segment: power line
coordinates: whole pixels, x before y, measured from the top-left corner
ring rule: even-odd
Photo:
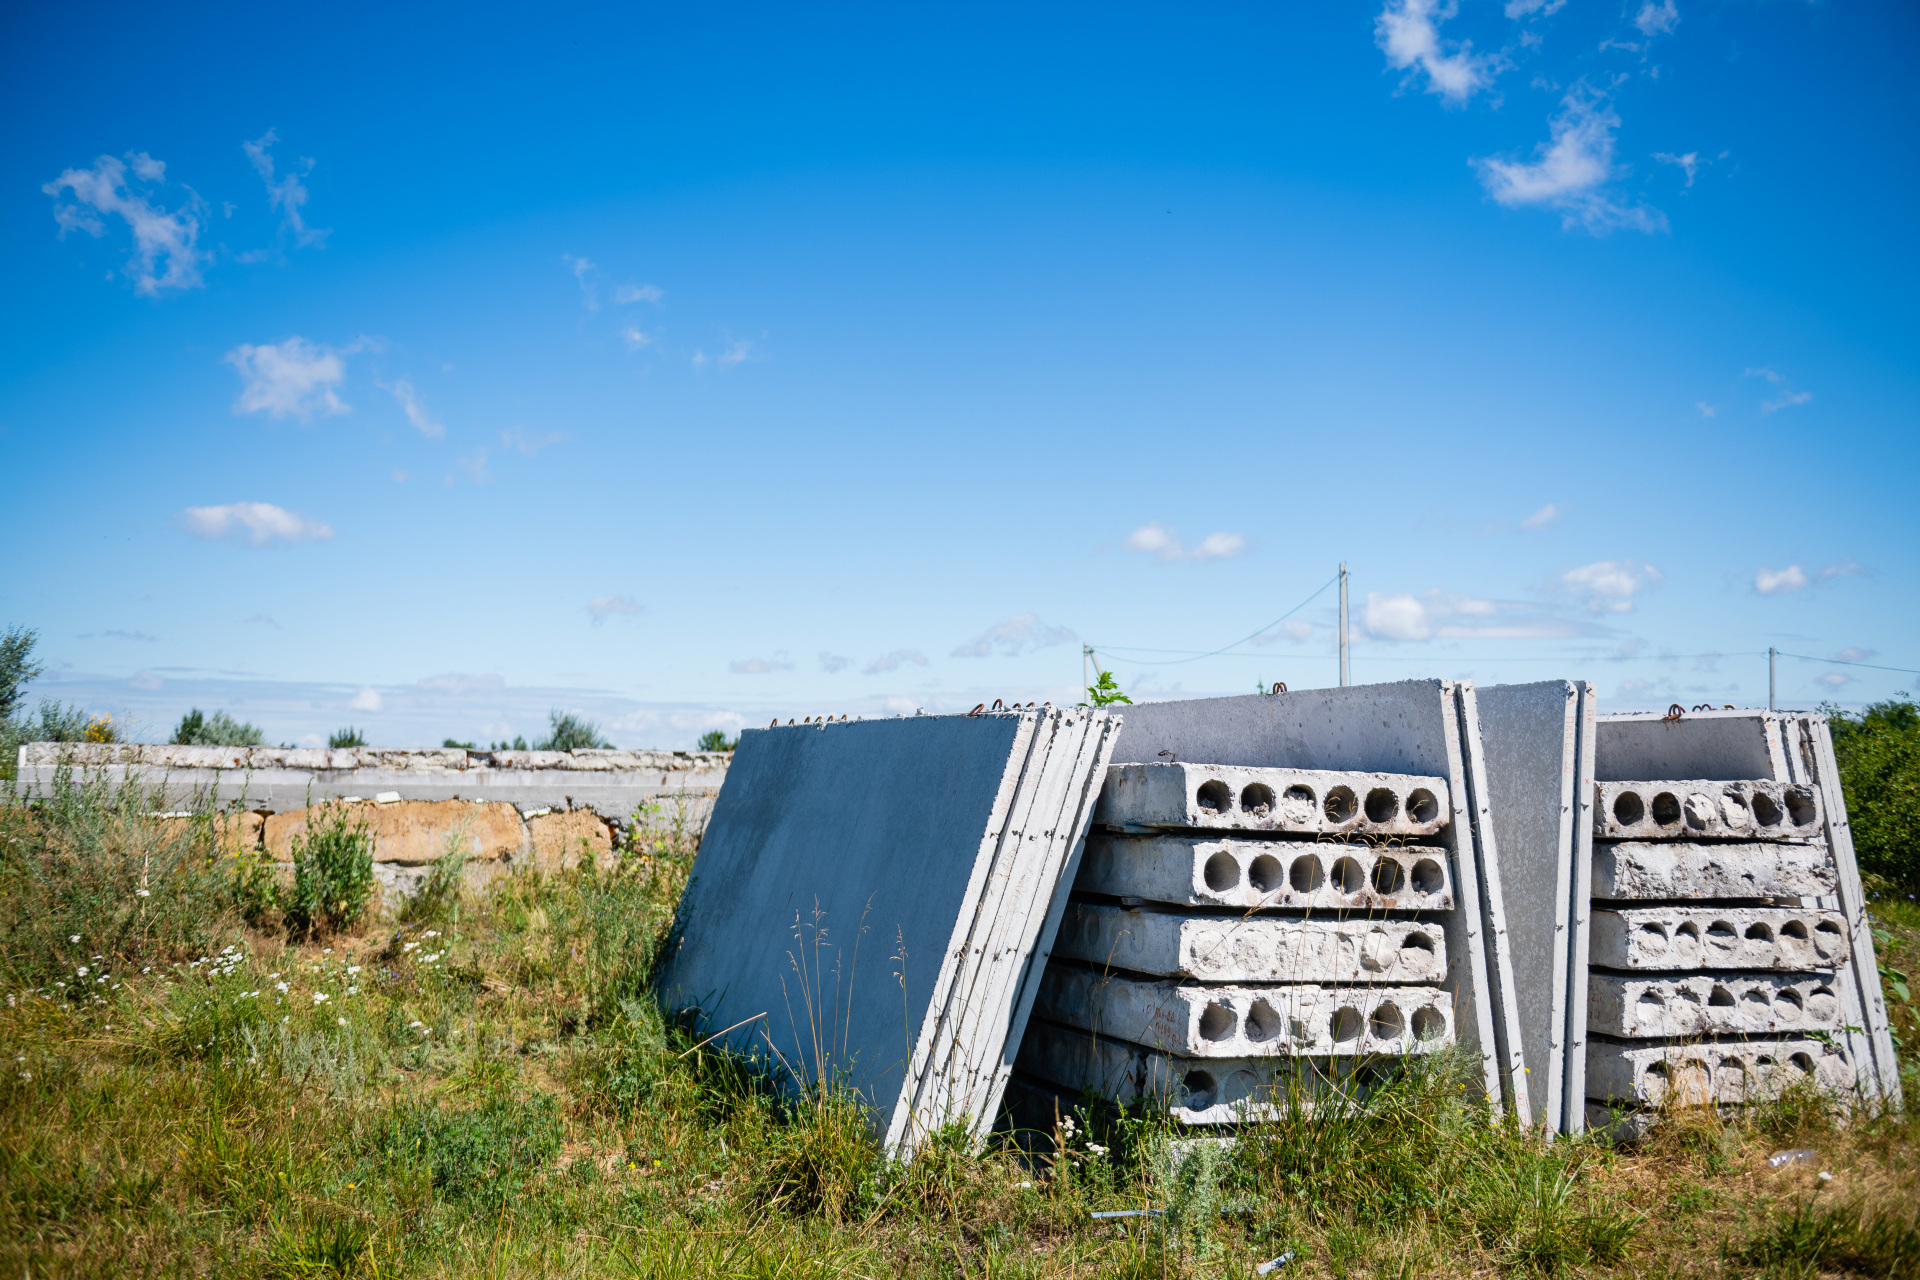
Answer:
[[[1840,665],[1845,665],[1912,675],[1920,675],[1920,669],[1908,669],[1834,658],[1824,658],[1779,651],[1780,655],[1805,660]]]
[[[1212,651],[1194,654],[1188,657],[1158,660],[1126,659],[1136,665],[1177,665],[1210,657],[1219,656],[1262,635],[1304,608],[1339,580],[1340,575],[1336,574],[1315,591],[1287,612],[1249,635],[1228,645]],[[1177,650],[1134,649],[1133,652],[1182,652]],[[1093,649],[1113,653],[1113,647],[1102,645],[1091,645]],[[1229,656],[1248,657],[1263,656],[1241,654]]]

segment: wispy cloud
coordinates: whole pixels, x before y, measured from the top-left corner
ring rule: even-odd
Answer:
[[[1296,644],[1303,643],[1313,635],[1316,629],[1314,623],[1301,619],[1289,619],[1273,629],[1254,638],[1252,643],[1259,647],[1266,647],[1284,639]]]
[[[1370,639],[1393,642],[1422,642],[1439,638],[1524,639],[1570,637],[1580,634],[1580,628],[1564,620],[1543,616],[1535,606],[1514,602],[1503,602],[1433,589],[1421,594],[1370,592],[1360,612],[1360,629]]]
[[[1697,151],[1680,154],[1659,152],[1654,155],[1655,161],[1679,167],[1684,173],[1684,185],[1689,188],[1693,185],[1698,170],[1702,165]]]
[[[471,454],[455,460],[455,467],[473,483],[477,485],[489,482],[492,476],[488,469],[489,451],[484,447],[476,447]],[[447,480],[451,485],[451,476]]]
[[[1558,581],[1563,589],[1583,599],[1588,612],[1597,614],[1630,612],[1634,606],[1634,599],[1641,591],[1662,581],[1664,576],[1652,565],[1636,560],[1611,560],[1591,563],[1564,572]]]
[[[323,247],[330,230],[307,227],[302,209],[310,196],[302,180],[316,167],[313,158],[303,157],[298,170],[287,172],[276,181],[275,161],[269,150],[279,142],[276,130],[270,129],[261,138],[241,145],[266,187],[271,206],[282,213],[282,228],[298,247]]]
[[[368,713],[378,713],[384,709],[384,699],[380,693],[370,686],[363,686],[347,704],[350,710]]]
[[[1849,647],[1839,651],[1833,655],[1835,659],[1844,662],[1866,662],[1878,655],[1878,650],[1856,647]]]
[[[343,353],[295,335],[278,344],[241,344],[224,355],[224,361],[234,366],[242,380],[242,390],[234,405],[234,413],[263,412],[273,418],[295,417],[301,420],[350,412],[350,408],[335,392],[346,376]]]
[[[664,291],[652,284],[633,285],[629,284],[620,286],[615,291],[615,302],[624,305],[642,301],[657,302],[663,298]]]
[[[1810,585],[1823,584],[1838,578],[1862,576],[1865,572],[1858,563],[1850,559],[1841,562],[1825,565],[1809,573],[1799,564],[1790,564],[1779,570],[1764,566],[1756,572],[1753,585],[1756,593],[1761,595],[1794,594]]]
[[[1657,4],[1649,0],[1641,6],[1635,17],[1634,24],[1645,38],[1673,32],[1681,17],[1673,0],[1662,0]]]
[[[784,654],[777,654],[770,658],[754,658],[729,662],[729,671],[738,674],[765,674],[789,670],[794,666]]]
[[[1025,652],[1064,643],[1074,638],[1074,633],[1068,628],[1045,625],[1036,614],[1021,614],[990,627],[973,640],[954,649],[951,657],[985,657],[996,651],[1005,656],[1017,656]]]
[[[461,697],[483,694],[497,694],[506,688],[504,678],[497,674],[474,674],[458,672],[450,672],[422,678],[416,682],[416,687],[424,690]]]
[[[629,350],[640,350],[650,345],[655,341],[655,337],[645,332],[637,324],[627,324],[620,329],[620,336],[626,344]]]
[[[1536,15],[1544,17],[1556,13],[1566,4],[1567,0],[1508,0],[1504,10],[1506,16],[1510,19],[1517,19]]]
[[[438,439],[445,435],[445,426],[430,415],[409,379],[401,378],[390,385],[382,384],[400,404],[410,424],[427,437]]]
[[[208,540],[235,539],[257,548],[271,545],[326,541],[334,536],[334,529],[327,523],[298,515],[276,505],[258,502],[245,502],[217,506],[189,507],[180,514],[181,525],[193,536]]]
[[[590,600],[585,607],[591,618],[593,625],[599,626],[610,616],[633,616],[642,612],[642,605],[625,595],[601,595]]]
[[[79,638],[84,639],[101,638],[113,638],[145,643],[157,642],[157,637],[145,632],[115,628],[98,633],[90,633],[82,634]]]
[[[1565,510],[1554,503],[1547,503],[1519,523],[1523,530],[1542,531],[1555,528]]]
[[[904,664],[911,664],[924,667],[928,665],[928,659],[920,651],[908,649],[898,649],[877,658],[864,669],[864,673],[870,675],[888,673],[896,670]]]
[[[821,668],[825,673],[834,674],[840,672],[850,665],[850,658],[824,650],[819,652],[818,657]]]
[[[1812,393],[1795,389],[1782,374],[1769,367],[1749,368],[1744,370],[1743,377],[1760,377],[1776,389],[1774,394],[1763,401],[1760,407],[1762,413],[1770,415],[1782,409],[1808,403],[1814,398]]]
[[[1473,54],[1470,40],[1454,43],[1451,48],[1439,36],[1438,25],[1453,16],[1457,7],[1451,0],[1443,5],[1431,0],[1390,0],[1375,20],[1376,41],[1394,69],[1412,72],[1413,67],[1425,73],[1427,91],[1440,96],[1450,104],[1464,104],[1474,91],[1489,86],[1498,67],[1497,58]]]
[[[576,280],[581,292],[584,306],[588,312],[597,312],[599,308],[595,265],[590,259],[562,253],[561,259]]]
[[[696,367],[703,367],[710,363],[719,368],[731,367],[757,358],[753,353],[753,343],[749,340],[734,340],[724,349],[716,355],[710,356],[703,350],[697,350],[691,358],[691,363]]]
[[[1247,550],[1247,541],[1242,534],[1222,531],[1209,534],[1194,548],[1187,550],[1175,530],[1157,521],[1151,521],[1133,530],[1121,544],[1125,550],[1152,555],[1164,562],[1189,561],[1198,562],[1236,557]]]
[[[531,458],[545,449],[566,441],[566,436],[562,433],[532,434],[521,428],[498,431],[498,437],[502,447]]]
[[[1507,207],[1542,206],[1560,211],[1565,228],[1580,228],[1598,236],[1620,228],[1650,232],[1666,230],[1666,216],[1651,207],[1628,204],[1605,188],[1617,174],[1613,159],[1619,118],[1600,94],[1580,84],[1562,99],[1562,112],[1549,122],[1550,141],[1537,148],[1533,161],[1489,157],[1473,160],[1485,189],[1496,202]]]
[[[1709,418],[1717,417],[1718,407],[1703,401],[1696,402],[1696,403],[1696,408],[1702,417]]]
[[[164,682],[158,674],[149,670],[139,670],[127,681],[131,687],[140,690],[150,692],[159,690]]]
[[[1829,672],[1814,678],[1816,683],[1821,684],[1831,690],[1836,690],[1855,681],[1855,677],[1845,673],[1835,672]]]
[[[55,200],[54,214],[63,239],[70,231],[82,231],[98,239],[107,233],[102,217],[123,219],[133,236],[133,252],[125,269],[138,294],[157,297],[166,290],[198,287],[204,283],[200,267],[212,257],[195,248],[205,201],[189,188],[184,188],[187,198],[178,209],[169,210],[153,202],[152,189],[142,189],[138,183],[164,184],[165,164],[140,151],[128,155],[135,179],[129,181],[127,165],[115,157],[101,155],[91,168],[67,170],[40,189]]]

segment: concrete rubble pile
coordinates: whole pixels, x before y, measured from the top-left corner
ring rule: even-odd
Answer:
[[[1133,707],[1095,814],[1095,823],[1016,1066],[1020,1087],[1014,1121],[1035,1124],[1088,1088],[1122,1103],[1144,1102],[1184,1124],[1215,1125],[1259,1118],[1354,1068],[1465,1043],[1478,1055],[1495,1102],[1525,1106],[1525,1085],[1509,1020],[1511,982],[1498,901],[1485,902],[1482,866],[1495,856],[1490,840],[1477,839],[1471,775],[1478,748],[1470,686],[1412,683]]]
[[[754,1058],[797,1091],[842,1084],[866,1098],[889,1153],[908,1155],[934,1131],[955,1122],[983,1137],[996,1115],[1081,854],[1095,800],[1122,721],[1106,711],[1048,707],[1015,711],[778,726],[743,733],[679,909],[659,980],[668,1012],[691,1021],[699,1034]]]
[[[1753,712],[1679,712],[1603,717],[1598,718],[1598,779],[1593,785],[1590,945],[1576,991],[1584,988],[1587,1040],[1582,1091],[1590,1124],[1640,1127],[1662,1103],[1740,1105],[1800,1083],[1899,1105],[1898,1079],[1830,737],[1823,715]]]

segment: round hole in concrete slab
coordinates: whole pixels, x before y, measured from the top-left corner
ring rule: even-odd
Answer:
[[[1803,1076],[1811,1076],[1814,1072],[1814,1061],[1809,1054],[1802,1052],[1796,1052],[1787,1058],[1787,1067]]]
[[[1763,827],[1778,826],[1783,815],[1780,807],[1773,797],[1763,791],[1756,791],[1752,797],[1752,811],[1757,824]]]
[[[1637,940],[1640,950],[1649,955],[1656,956],[1664,954],[1668,949],[1669,941],[1666,929],[1657,922],[1647,922],[1640,925]]]
[[[1384,1002],[1374,1008],[1369,1020],[1369,1031],[1376,1040],[1389,1041],[1399,1039],[1405,1028],[1404,1019],[1398,1007],[1389,1002]]]
[[[1315,892],[1325,883],[1325,875],[1320,859],[1313,854],[1304,854],[1294,859],[1289,873],[1290,883],[1295,891],[1303,894]]]
[[[1190,1110],[1203,1111],[1212,1107],[1216,1101],[1217,1082],[1211,1074],[1205,1071],[1195,1070],[1186,1073],[1182,1081],[1184,1093],[1183,1105]]]
[[[1664,1009],[1665,1001],[1658,989],[1650,987],[1642,991],[1638,1001],[1643,1013],[1654,1012]]]
[[[1336,786],[1327,793],[1323,808],[1324,814],[1328,822],[1338,825],[1352,821],[1358,811],[1358,804],[1355,794],[1350,788],[1343,786]]]
[[[1780,992],[1773,1003],[1773,1013],[1780,1021],[1791,1024],[1797,1024],[1801,1019],[1803,1012],[1803,1002],[1798,992],[1788,989]]]
[[[1310,825],[1316,808],[1317,799],[1313,789],[1302,784],[1295,784],[1284,791],[1281,802],[1281,818],[1287,823],[1298,826]]]
[[[1272,789],[1261,783],[1252,783],[1243,789],[1240,798],[1241,809],[1250,815],[1263,818],[1272,813],[1275,807],[1275,797]]]
[[[1444,871],[1437,860],[1430,858],[1422,858],[1415,863],[1411,873],[1411,878],[1414,889],[1424,895],[1432,895],[1441,892],[1445,883]]]
[[[1422,1041],[1429,1041],[1444,1035],[1446,1028],[1445,1017],[1439,1010],[1431,1006],[1424,1006],[1413,1013],[1411,1024],[1415,1039]]]
[[[1276,892],[1285,885],[1285,875],[1282,865],[1278,859],[1269,854],[1262,854],[1254,858],[1248,869],[1248,881],[1254,889],[1264,895]]]
[[[1823,986],[1817,988],[1809,995],[1806,1005],[1806,1011],[1809,1017],[1823,1024],[1833,1019],[1838,1007],[1838,998],[1831,988]]]
[[[1398,794],[1388,787],[1375,787],[1368,792],[1365,802],[1365,810],[1368,821],[1377,824],[1385,824],[1390,822],[1399,814],[1400,804]]]
[[[1219,1002],[1210,1002],[1202,1011],[1199,1021],[1199,1031],[1202,1038],[1210,1042],[1221,1042],[1232,1038],[1238,1020],[1232,1008]]]
[[[1684,963],[1692,963],[1700,953],[1701,947],[1700,933],[1697,925],[1688,920],[1677,927],[1674,934],[1674,945],[1677,956]]]
[[[1651,813],[1653,820],[1658,826],[1665,827],[1675,826],[1680,822],[1682,814],[1680,800],[1670,792],[1660,792],[1654,796],[1651,807]]]
[[[1731,990],[1724,986],[1716,985],[1711,990],[1708,1002],[1709,1006],[1716,1007],[1733,1007],[1736,1002]]]
[[[1359,862],[1350,855],[1336,860],[1331,869],[1331,877],[1333,885],[1339,892],[1346,894],[1358,893],[1366,885],[1366,878]]]
[[[1229,850],[1222,849],[1214,853],[1206,862],[1203,869],[1205,883],[1210,890],[1216,893],[1225,893],[1239,886],[1241,879],[1241,871],[1238,861]]]
[[[1814,948],[1821,958],[1827,959],[1845,952],[1845,941],[1843,932],[1838,923],[1830,920],[1822,920],[1816,927],[1813,934]]]
[[[1248,1039],[1256,1043],[1265,1043],[1280,1037],[1286,1022],[1279,1012],[1265,999],[1255,1000],[1245,1019],[1245,1033]]]
[[[1739,935],[1732,925],[1725,921],[1713,921],[1708,928],[1706,938],[1707,945],[1717,952],[1731,952],[1738,946]]]
[[[1411,932],[1403,940],[1401,946],[1401,960],[1403,965],[1411,969],[1422,969],[1431,965],[1435,955],[1435,944],[1429,936],[1418,932]]]
[[[1204,782],[1198,789],[1196,799],[1198,808],[1204,813],[1215,814],[1225,813],[1232,808],[1232,792],[1225,782],[1215,779]]]
[[[1814,824],[1817,818],[1817,808],[1810,789],[1796,786],[1785,790],[1783,797],[1786,805],[1788,818],[1793,826],[1804,827]]]
[[[1632,826],[1640,822],[1645,816],[1645,804],[1638,792],[1624,791],[1617,795],[1612,809],[1615,822],[1622,826]]]
[[[1782,958],[1790,962],[1802,962],[1811,949],[1811,941],[1806,924],[1799,920],[1790,919],[1782,923],[1777,940],[1777,944]]]
[[[1750,1017],[1767,1018],[1772,1004],[1769,992],[1766,988],[1757,985],[1749,987],[1743,995],[1741,1003],[1741,1014]]]
[[[1407,815],[1414,822],[1420,824],[1430,824],[1440,817],[1440,807],[1437,797],[1429,789],[1417,788],[1408,795],[1406,806]]]
[[[1333,1014],[1330,1024],[1330,1031],[1333,1039],[1337,1044],[1353,1041],[1359,1037],[1364,1021],[1359,1011],[1352,1007],[1342,1007]]]
[[[1773,930],[1764,922],[1756,922],[1748,926],[1744,934],[1750,952],[1764,952],[1772,950],[1774,943]]]
[[[1750,814],[1744,799],[1736,793],[1724,793],[1720,800],[1721,819],[1730,830],[1744,830],[1748,825]]]
[[[1406,880],[1404,870],[1396,860],[1383,856],[1376,861],[1370,877],[1373,888],[1378,893],[1384,895],[1396,894],[1404,888]]]
[[[1669,1073],[1666,1063],[1662,1061],[1655,1061],[1647,1065],[1643,1072],[1643,1078],[1652,1084],[1662,1086],[1666,1083]]]
[[[1702,793],[1692,793],[1687,798],[1684,805],[1684,813],[1687,826],[1692,830],[1703,831],[1713,827],[1718,817],[1718,808],[1713,798]]]

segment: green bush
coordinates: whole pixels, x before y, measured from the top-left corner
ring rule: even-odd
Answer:
[[[736,749],[738,744],[738,738],[729,738],[723,730],[713,729],[702,734],[697,743],[697,749],[701,751],[718,752],[730,752]]]
[[[365,825],[344,805],[326,805],[310,820],[307,829],[293,838],[294,885],[286,903],[285,918],[289,932],[297,936],[311,936],[342,929],[358,921],[365,912],[373,887],[372,859],[373,839]]]
[[[338,730],[331,734],[328,741],[328,746],[333,749],[363,747],[368,745],[364,732],[356,727],[349,726]]]
[[[545,751],[569,751],[579,749],[609,749],[614,745],[601,736],[595,723],[571,712],[563,712],[555,709],[550,712],[550,730],[548,735],[534,744],[533,749]]]
[[[238,721],[221,709],[207,715],[195,708],[184,715],[173,735],[172,742],[177,745],[247,746],[259,745],[264,739],[261,730],[252,724]]]
[[[510,1208],[526,1186],[554,1160],[560,1145],[559,1107],[553,1096],[538,1092],[523,1096],[498,1095],[469,1110],[445,1110],[428,1103],[397,1113],[378,1136],[379,1151],[389,1164],[427,1166],[435,1194],[449,1201],[491,1214]]]
[[[1920,707],[1904,698],[1875,703],[1854,714],[1826,706],[1847,805],[1849,823],[1861,871],[1909,888],[1920,885]]]

